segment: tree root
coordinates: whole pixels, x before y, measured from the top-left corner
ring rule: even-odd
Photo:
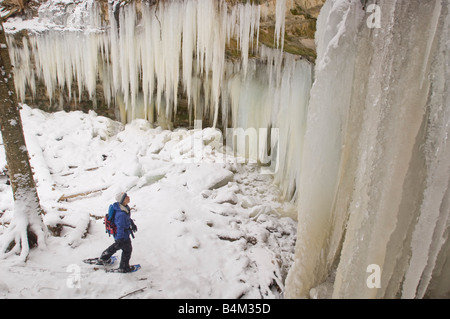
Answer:
[[[15,223],[11,225],[6,234],[1,237],[1,241],[0,258],[6,258],[13,255],[19,255],[25,263],[27,259],[29,254],[30,249],[38,247],[38,244],[42,244],[42,246],[45,246],[45,232],[39,227],[28,224]]]

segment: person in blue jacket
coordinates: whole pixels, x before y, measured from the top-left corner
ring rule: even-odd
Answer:
[[[119,250],[122,250],[121,260],[119,268],[121,272],[129,272],[133,270],[129,263],[132,251],[132,246],[130,236],[133,236],[133,232],[137,231],[137,228],[130,216],[130,208],[128,205],[130,201],[130,197],[125,193],[120,193],[116,195],[116,201],[113,205],[113,209],[115,210],[114,222],[117,227],[117,231],[114,236],[115,242],[104,251],[101,253],[100,261],[106,264],[113,254]]]

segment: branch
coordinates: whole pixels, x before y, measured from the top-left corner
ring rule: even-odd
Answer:
[[[62,195],[58,200],[58,202],[65,201],[66,201],[69,199],[77,198],[80,197],[84,197],[94,193],[100,192],[105,190],[108,188],[101,188],[103,189],[88,191],[70,195]]]
[[[143,287],[143,288],[138,289],[124,295],[118,298],[118,299],[122,299],[126,297],[139,292],[143,292],[147,287]]]

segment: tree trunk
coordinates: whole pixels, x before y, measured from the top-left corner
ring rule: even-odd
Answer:
[[[6,256],[14,253],[19,254],[26,261],[30,248],[37,246],[38,242],[45,245],[45,237],[46,231],[41,216],[43,211],[40,206],[39,200],[34,181],[24,137],[19,107],[16,96],[12,68],[6,41],[6,38],[2,23],[0,21],[0,124],[5,150],[9,174],[14,197],[14,212],[13,219],[7,231],[2,237],[0,242],[1,246],[0,254]]]

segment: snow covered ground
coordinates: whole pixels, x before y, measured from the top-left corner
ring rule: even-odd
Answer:
[[[147,121],[137,120],[126,126],[91,112],[59,112],[50,114],[23,105],[22,120],[42,207],[46,212],[44,222],[50,226],[64,225],[58,238],[49,234],[46,245],[32,250],[26,264],[14,256],[0,261],[0,298],[117,298],[135,290],[144,288],[126,298],[279,298],[283,296],[283,281],[292,262],[296,235],[296,221],[290,218],[295,210],[290,204],[280,201],[280,194],[270,175],[259,174],[259,168],[241,164],[224,163],[217,132],[213,129],[164,131],[159,127],[153,129]],[[129,274],[107,274],[100,268],[82,263],[82,259],[96,257],[114,241],[105,233],[102,218],[118,191],[127,191],[131,199],[132,217],[139,228],[133,243],[132,264],[139,263],[143,268],[137,272]],[[14,210],[11,188],[6,183],[6,177],[0,175],[0,236],[6,232]],[[192,145],[202,145],[203,159],[192,160]],[[6,164],[3,146],[0,142],[0,173]]]

